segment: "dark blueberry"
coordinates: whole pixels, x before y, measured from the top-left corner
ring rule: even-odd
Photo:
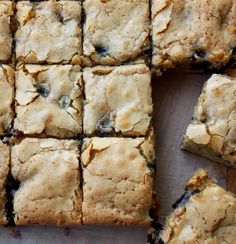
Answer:
[[[106,57],[108,55],[108,51],[107,48],[100,46],[95,46],[95,51],[102,57]]]
[[[201,59],[205,58],[206,54],[204,50],[199,49],[195,51],[194,56],[195,59],[201,58]]]
[[[156,165],[153,163],[148,163],[147,167],[148,165],[148,168],[152,171],[150,172],[156,173]]]
[[[14,130],[12,134],[14,138],[15,137],[20,137],[24,135],[24,133],[23,132],[18,130]]]
[[[34,86],[39,94],[40,94],[40,96],[44,97],[48,97],[49,96],[49,92],[46,87],[41,84],[37,84],[39,83],[35,84],[34,85]]]
[[[172,208],[176,209],[177,208],[181,206],[187,205],[186,204],[189,200],[192,195],[194,195],[195,191],[194,193],[194,190],[187,190],[172,206]]]
[[[236,57],[236,47],[232,49],[232,56],[235,57]]]
[[[60,108],[65,109],[66,109],[70,106],[71,102],[71,101],[70,97],[65,95],[66,96],[62,96],[59,100],[59,104]]]
[[[102,133],[111,133],[113,130],[113,123],[110,119],[110,117],[111,116],[107,115],[103,117],[100,121],[97,127],[97,130]]]
[[[154,230],[152,233],[147,236],[147,243],[150,244],[156,244],[160,243],[160,240],[158,241],[160,234],[163,228],[161,224],[157,222],[154,222],[153,220],[152,225],[152,226]]]
[[[7,181],[6,187],[6,191],[7,199],[5,206],[6,211],[6,215],[8,222],[8,226],[12,226],[15,225],[14,220],[14,213],[13,204],[14,196],[15,192],[19,189],[20,185],[20,182],[15,180],[9,173],[9,175]]]

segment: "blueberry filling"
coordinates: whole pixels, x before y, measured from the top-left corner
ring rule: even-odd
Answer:
[[[195,51],[193,57],[194,55],[195,60],[196,59],[200,58],[201,59],[205,58],[206,54],[204,50],[199,49]]]
[[[34,84],[34,86],[36,89],[36,90],[40,95],[40,96],[44,97],[48,97],[49,96],[49,92],[46,87],[42,85],[37,83],[38,84]]]
[[[7,199],[5,206],[6,211],[6,215],[8,222],[8,226],[10,226],[15,225],[14,220],[14,210],[13,206],[14,196],[15,192],[19,189],[20,185],[20,182],[15,180],[9,173],[9,175],[7,181],[6,187],[6,191]]]
[[[107,48],[106,48],[102,46],[95,46],[95,51],[102,57],[106,57],[108,55],[108,51]]]
[[[189,201],[190,197],[196,193],[194,190],[187,190],[172,206],[172,208],[176,209],[176,208],[186,205],[187,202]]]
[[[66,109],[70,106],[71,102],[71,101],[70,97],[65,95],[66,96],[62,96],[59,100],[59,104],[60,108],[65,109]]]
[[[155,231],[147,236],[147,243],[150,244],[155,244],[159,243],[159,244],[163,243],[162,240],[159,239],[160,234],[163,228],[161,224],[153,221],[152,224],[152,226]]]
[[[97,130],[100,132],[105,133],[111,133],[113,130],[113,123],[110,119],[110,117],[111,116],[107,115],[102,118],[97,126]]]

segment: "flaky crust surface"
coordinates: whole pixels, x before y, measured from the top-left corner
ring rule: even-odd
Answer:
[[[72,63],[76,64],[80,63],[80,57],[82,53],[82,41],[80,24],[81,16],[81,5],[80,1],[65,1],[44,1],[40,2],[20,1],[16,4],[17,12],[17,19],[19,23],[19,27],[15,35],[16,41],[16,56],[19,62],[32,63]]]
[[[146,65],[141,64],[139,65],[129,65],[112,68],[112,67],[97,66],[97,67],[84,69],[83,74],[85,85],[85,95],[86,99],[84,109],[84,133],[87,135],[102,134],[118,134],[134,136],[145,135],[150,127],[152,112],[153,111],[151,93],[151,73],[149,69]]]
[[[14,114],[12,108],[14,97],[14,71],[10,66],[4,65],[0,65],[0,136],[3,136],[5,132],[6,132],[10,129],[12,122]]]
[[[11,18],[13,15],[13,5],[12,1],[6,1],[2,0],[4,1],[0,1],[0,48],[0,61],[8,61],[10,58],[12,54],[12,42],[11,23]]]
[[[167,244],[198,244],[200,243],[205,244],[228,243],[233,244],[236,239],[236,197],[222,188],[218,186],[215,182],[208,178],[207,174],[203,169],[196,172],[193,178],[188,181],[186,188],[195,192],[186,204],[176,209],[168,218],[161,236],[161,239]]]
[[[65,65],[53,65],[49,66],[33,65],[26,65],[19,67],[16,73],[16,117],[14,125],[15,129],[19,130],[28,135],[43,135],[52,136],[60,138],[69,138],[77,136],[78,134],[82,132],[82,102],[83,98],[82,93],[82,74],[79,66]]]
[[[116,65],[126,61],[139,59],[150,46],[149,35],[149,1],[147,0],[91,0],[87,0],[83,2],[86,15],[86,19],[84,27],[84,40],[83,47],[84,55],[90,58],[94,63],[106,65]]]
[[[153,53],[153,57],[152,62],[155,67],[160,68],[166,68],[175,66],[176,64],[191,63],[192,61],[199,62],[207,61],[212,65],[210,66],[219,67],[228,63],[233,56],[233,50],[236,46],[236,2],[233,0],[219,0],[215,1],[189,0],[185,1],[177,0],[152,0],[152,15]]]
[[[227,76],[214,74],[205,84],[201,95],[196,106],[193,120],[187,128],[183,144],[183,148],[194,152],[220,162],[228,164],[232,166],[236,166],[236,78]]]
[[[149,167],[154,158],[153,143],[151,140],[146,140],[143,138],[129,139],[131,138],[99,138],[96,137],[84,140],[81,159],[83,166],[83,177],[84,181],[83,190],[83,220],[84,224],[98,224],[121,225],[148,225],[152,219],[149,216],[149,210],[152,206],[153,186],[153,174]]]
[[[9,171],[10,153],[10,147],[5,144],[3,144],[0,140],[0,224],[2,225],[7,224],[6,211],[5,212],[6,196],[6,183]]]
[[[13,146],[11,160],[11,172],[14,179],[20,182],[20,186],[14,196],[14,204],[15,221],[16,225],[38,224],[47,225],[74,225],[81,224],[82,214],[81,208],[82,202],[82,194],[80,182],[79,160],[78,162],[79,153],[76,141],[65,140],[28,138],[23,140],[20,144]]]

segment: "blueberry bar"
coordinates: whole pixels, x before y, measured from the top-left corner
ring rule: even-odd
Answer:
[[[25,138],[12,147],[11,160],[11,172],[14,180],[19,182],[19,189],[15,192],[13,201],[14,215],[14,220],[16,225],[25,225],[32,224],[70,226],[68,225],[80,225],[82,218],[82,193],[80,181],[79,156],[78,142],[70,140]]]
[[[152,0],[152,23],[153,45],[153,55],[152,62],[155,67],[159,69],[164,69],[176,66],[177,64],[192,63],[204,63],[204,67],[209,66],[216,68],[224,66],[232,60],[235,61],[236,35],[236,4],[235,0],[218,1],[186,0],[188,1],[174,0],[167,1],[159,0]]]
[[[12,107],[13,106],[14,96],[14,70],[9,66],[5,65],[1,64],[3,65],[0,65],[0,137],[2,136],[10,130],[12,126],[12,123],[14,115]]]
[[[98,66],[91,68],[85,68],[83,71],[83,75],[85,86],[85,95],[86,99],[84,107],[84,133],[87,135],[110,135],[137,136],[144,135],[148,132],[150,127],[153,108],[152,106],[151,89],[151,73],[148,67],[142,63],[137,65],[113,66]]]
[[[82,149],[81,160],[83,168],[83,202],[82,207],[84,224],[107,225],[141,225],[148,226],[152,220],[149,215],[149,211],[152,205],[153,189],[153,163],[154,157],[153,138],[151,137],[146,139],[142,137],[134,139],[130,138],[116,138],[118,137],[102,138],[95,137],[84,139]]]
[[[82,51],[82,37],[80,24],[81,18],[81,5],[80,1],[53,1],[48,1],[35,2],[29,1],[18,1],[16,7],[17,11],[16,16],[19,24],[18,29],[15,35],[16,43],[16,57],[18,62],[29,63],[68,63],[79,64]]]
[[[13,10],[13,3],[10,1],[0,1],[0,47],[1,45],[0,52],[0,61],[5,61],[3,62],[9,61],[12,55],[12,31],[11,25],[12,27],[11,19],[14,13]]]
[[[6,201],[7,201],[6,196],[6,188],[7,180],[9,172],[10,154],[10,149],[7,145],[2,143],[2,141],[0,141],[0,224],[3,225],[7,224],[7,214],[5,209]]]
[[[187,128],[184,138],[182,148],[189,151],[219,162],[236,167],[236,89],[236,78],[224,75],[220,75],[214,74],[205,84],[201,95],[195,108],[193,119]]]
[[[16,117],[14,123],[14,129],[22,132],[27,135],[32,135],[51,136],[59,138],[70,138],[75,137],[82,132],[82,103],[83,99],[82,92],[82,74],[79,66],[65,65],[21,65],[16,72]]]
[[[149,0],[112,0],[108,1],[94,0],[85,0],[83,4],[85,12],[84,35],[83,52],[86,57],[90,59],[93,63],[105,65],[117,65],[129,61],[143,62],[147,53],[150,48],[149,27]]]
[[[235,243],[236,237],[236,196],[231,193],[226,191],[209,178],[206,171],[202,170],[198,170],[192,178],[187,182],[185,194],[173,205],[175,209],[167,219],[163,230],[160,237],[161,239],[159,243],[171,244],[178,243],[192,244],[193,243]]]

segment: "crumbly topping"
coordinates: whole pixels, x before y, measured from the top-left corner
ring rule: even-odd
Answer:
[[[206,61],[212,64],[212,66],[218,67],[229,62],[233,55],[233,50],[236,46],[236,2],[233,0],[208,1],[196,0],[192,1],[166,0],[153,0],[152,11],[153,27],[153,65],[159,68],[166,68],[175,66],[178,63],[185,63],[194,60],[198,62]]]
[[[81,158],[83,166],[83,176],[84,182],[83,191],[84,197],[82,209],[83,209],[83,220],[85,224],[108,224],[129,225],[131,224],[146,225],[150,224],[149,210],[152,205],[152,198],[153,176],[152,172],[148,165],[152,163],[154,155],[153,143],[151,139],[138,138],[134,139],[128,138],[97,138],[93,138],[84,140]]]
[[[187,184],[188,189],[192,188],[197,192],[193,195],[192,195],[186,205],[176,209],[168,218],[161,236],[161,239],[167,244],[180,244],[205,243],[203,244],[212,243],[234,243],[236,236],[236,197],[229,192],[227,192],[209,179],[206,172],[200,169],[191,180]]]
[[[236,163],[236,78],[227,76],[214,74],[206,83],[204,87],[195,110],[194,119],[188,127],[186,133],[184,144],[188,147],[188,143],[192,143],[211,150],[216,156],[220,155],[221,158],[233,165]]]
[[[13,15],[13,3],[10,1],[6,1],[2,0],[4,1],[0,1],[0,47],[1,45],[0,52],[0,60],[3,61],[7,61],[10,59],[12,52],[12,42],[11,23],[11,18]]]
[[[23,140],[20,144],[13,146],[11,160],[11,172],[15,180],[20,181],[20,188],[15,192],[13,205],[14,204],[15,221],[16,225],[35,224],[71,225],[81,223],[82,215],[81,207],[82,201],[82,192],[80,188],[80,178],[78,157],[79,153],[76,141],[65,140],[28,138]]]
[[[84,110],[84,132],[88,135],[92,135],[97,133],[110,134],[115,134],[120,133],[123,135],[129,135],[133,136],[146,134],[150,126],[151,116],[153,111],[151,93],[151,73],[147,66],[139,64],[141,65],[132,65],[113,68],[109,67],[102,67],[98,66],[94,68],[88,68],[84,69],[83,74],[85,85],[85,96],[86,98]]]
[[[65,65],[53,65],[49,66],[33,65],[26,65],[19,67],[16,73],[16,117],[14,125],[14,128],[21,131],[25,134],[35,135],[38,134],[44,134],[61,138],[69,137],[73,137],[82,132],[82,80],[79,66]]]
[[[4,144],[0,141],[0,224],[2,225],[7,224],[6,211],[5,213],[6,195],[6,189],[5,191],[6,181],[8,176],[9,170],[10,152],[10,150],[8,146]]]
[[[14,70],[10,67],[6,65],[0,65],[0,136],[3,136],[5,132],[7,132],[11,125],[13,118],[14,112],[13,114],[12,106],[11,108],[14,98]]]
[[[84,54],[92,59],[96,63],[106,65],[112,65],[138,58],[150,47],[149,34],[149,0],[110,0],[106,1],[98,0],[85,0],[84,5],[86,15],[86,19],[84,27],[84,42],[83,46]]]
[[[18,61],[22,61],[26,63],[40,63],[44,62],[51,63],[80,63],[79,58],[82,52],[82,43],[80,23],[81,17],[81,5],[80,1],[45,1],[41,2],[21,1],[16,4],[17,12],[17,19],[19,23],[19,26],[15,36],[16,40],[16,54]]]

